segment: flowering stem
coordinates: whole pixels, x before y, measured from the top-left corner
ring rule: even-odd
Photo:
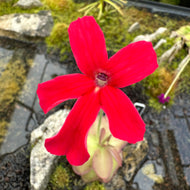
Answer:
[[[101,109],[100,108],[99,116],[98,129],[98,135],[100,135],[100,127],[103,114],[103,110]]]
[[[190,55],[188,55],[188,57],[186,61],[182,66],[178,72],[177,73],[172,83],[166,92],[164,96],[164,98],[168,98],[167,97],[169,93],[173,87],[175,83],[178,79],[180,75],[189,62],[190,60]]]

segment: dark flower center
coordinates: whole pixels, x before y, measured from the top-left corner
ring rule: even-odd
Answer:
[[[96,84],[100,87],[102,87],[106,85],[108,81],[108,76],[106,74],[102,73],[98,73],[96,76]]]

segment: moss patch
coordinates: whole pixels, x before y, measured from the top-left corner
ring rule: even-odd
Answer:
[[[45,6],[46,7],[51,10],[58,11],[64,10],[64,9],[69,7],[69,1],[67,0],[42,0],[42,1]]]
[[[60,165],[58,166],[57,166],[54,172],[51,177],[50,182],[52,185],[52,190],[56,190],[57,188],[60,189],[66,189],[64,188],[68,189],[68,188],[70,181],[69,173],[68,173],[67,169],[63,168],[64,167]]]
[[[162,35],[159,37],[160,38],[156,40],[157,43],[159,39],[164,39],[166,40],[166,43],[162,44],[161,47],[156,50],[156,53],[159,58],[163,53],[171,48],[175,43],[175,39],[174,38],[170,38],[167,36],[170,36],[165,34],[163,35]],[[156,46],[156,43],[155,44]]]
[[[99,182],[95,181],[97,182],[93,182],[87,185],[84,189],[85,190],[106,190],[104,186],[104,185]]]
[[[47,9],[43,6],[38,8],[27,9],[23,9],[19,7],[13,5],[16,3],[17,3],[18,0],[10,0],[8,1],[0,1],[0,16],[7,14],[18,13],[36,13],[40,11],[41,10],[45,10]]]
[[[8,122],[3,119],[3,121],[1,118],[0,125],[0,144],[3,142],[5,134],[6,134],[8,125]]]

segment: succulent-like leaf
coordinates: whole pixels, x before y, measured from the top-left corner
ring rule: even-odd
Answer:
[[[120,7],[110,0],[104,0],[104,1],[112,6],[123,16],[124,16],[124,15],[121,9],[120,8]]]
[[[84,181],[85,182],[89,182],[93,181],[98,180],[98,177],[93,169],[91,169],[88,173],[82,176],[82,178]]]
[[[126,141],[123,141],[112,136],[112,137],[109,142],[110,145],[112,146],[119,152],[122,150],[127,143]]]
[[[79,12],[86,11],[89,9],[93,8],[99,3],[97,2],[93,3],[92,3],[78,10]]]
[[[123,165],[122,164],[122,158],[120,154],[117,150],[118,149],[113,148],[115,147],[109,146],[108,145],[107,149],[112,155],[113,157],[116,161],[119,166]]]
[[[105,128],[101,128],[100,132],[99,143],[100,145],[102,143],[104,138],[106,134],[106,132]]]
[[[112,171],[113,162],[111,153],[106,149],[105,148],[101,148],[95,152],[92,163],[94,170],[100,179],[101,179],[105,182],[109,179]]]
[[[84,175],[88,173],[92,168],[92,159],[90,159],[82,165],[80,166],[72,166],[73,169],[76,174],[80,175]]]

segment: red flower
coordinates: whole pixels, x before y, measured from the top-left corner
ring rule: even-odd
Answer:
[[[100,28],[93,17],[89,16],[86,16],[71,23],[68,30],[71,47],[77,64],[83,74],[71,74],[57,77],[49,81],[39,84],[37,92],[40,102],[40,104],[45,113],[63,101],[74,98],[79,98],[70,112],[63,126],[56,136],[46,139],[45,144],[46,149],[51,153],[57,155],[66,155],[66,156],[71,165],[81,165],[89,159],[89,154],[87,150],[87,136],[89,129],[95,120],[101,107],[109,118],[110,130],[113,136],[130,143],[135,143],[142,140],[145,132],[145,124],[130,100],[119,88],[125,87],[141,80],[152,73],[158,67],[157,62],[156,54],[150,42],[142,41],[130,44],[122,49],[109,59],[108,58],[104,36]]]

